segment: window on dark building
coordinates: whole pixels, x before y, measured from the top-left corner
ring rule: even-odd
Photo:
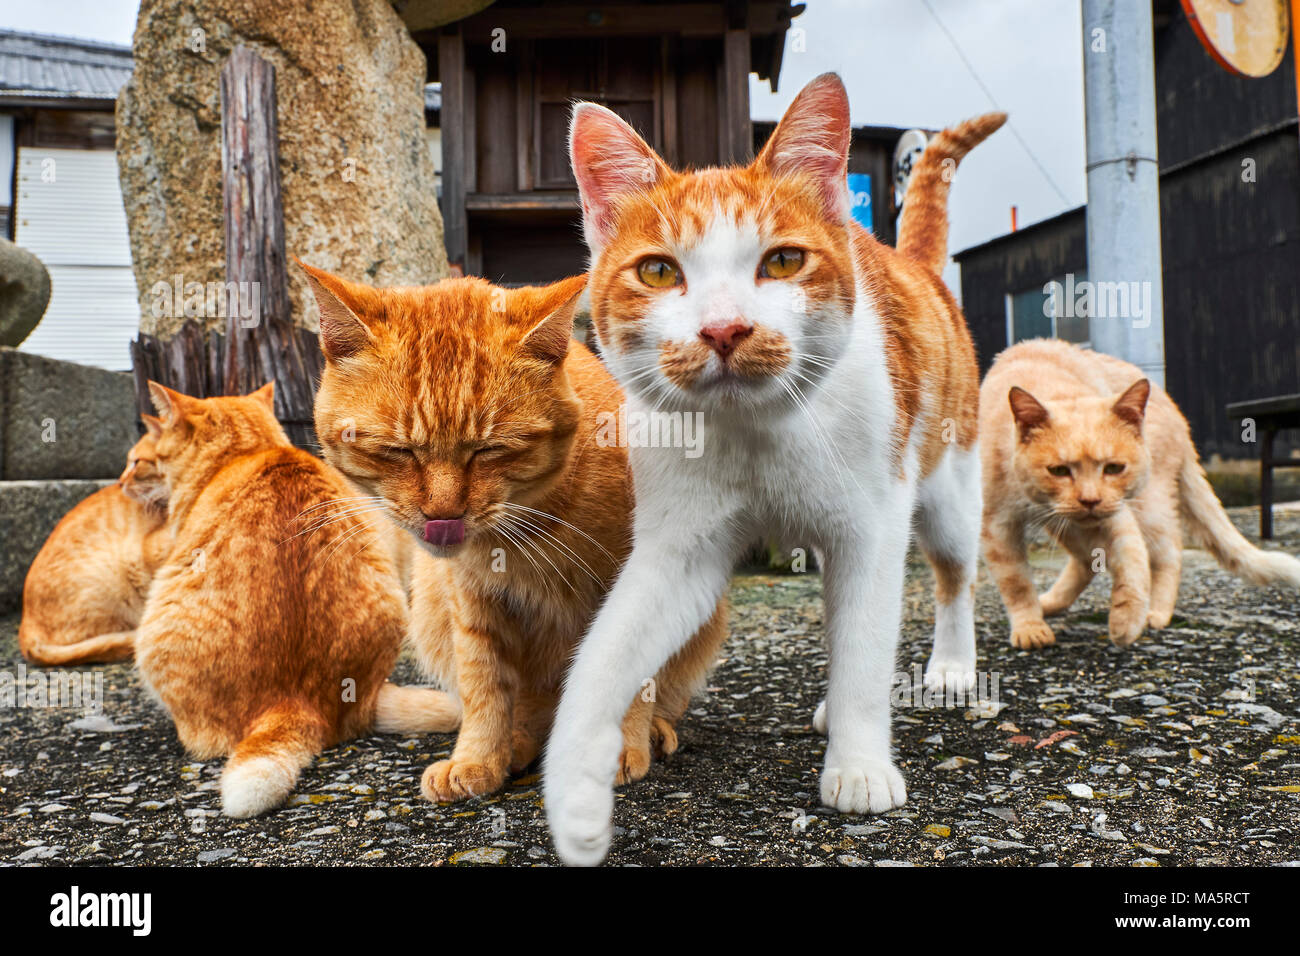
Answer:
[[[1085,346],[1090,343],[1090,325],[1088,316],[1080,313],[1075,292],[1087,279],[1087,273],[1069,274],[1035,287],[1006,295],[1007,345],[1033,338],[1056,338]]]

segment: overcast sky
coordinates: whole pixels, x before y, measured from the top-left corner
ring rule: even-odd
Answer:
[[[789,34],[777,95],[751,77],[752,116],[757,119],[777,119],[805,82],[828,69],[839,72],[847,84],[854,124],[936,128],[997,108],[1010,113],[1009,124],[964,159],[951,194],[952,220],[950,250],[956,251],[1010,231],[1010,206],[1017,205],[1020,226],[1044,219],[1085,202],[1086,193],[1080,0],[808,0],[807,10],[792,22],[805,31],[806,52],[796,52]]]
[[[953,189],[951,250],[956,251],[1009,231],[1011,205],[1018,205],[1021,226],[1043,219],[1085,202],[1084,137],[1079,0],[807,0],[807,9],[793,24],[804,31],[804,52],[793,50],[794,36],[789,34],[778,94],[771,94],[766,84],[752,79],[752,115],[757,119],[776,119],[807,80],[830,69],[841,73],[849,88],[854,124],[936,128],[997,107],[1009,111],[1011,128],[1004,128],[964,161]],[[130,44],[138,0],[40,0],[21,4],[7,1],[0,5],[0,27]]]

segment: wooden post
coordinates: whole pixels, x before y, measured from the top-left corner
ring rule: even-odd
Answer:
[[[280,185],[277,108],[274,66],[243,45],[235,47],[220,73],[222,124],[221,150],[228,301],[226,324],[223,387],[224,394],[245,394],[273,379],[276,383],[276,413],[296,443],[305,445],[315,439],[311,428],[315,381],[323,364],[314,334],[294,324],[290,306]]]
[[[724,110],[721,133],[723,152],[721,159],[723,163],[745,164],[752,158],[753,138],[749,103],[750,35],[747,29],[728,29],[724,35],[724,52],[722,77]]]
[[[461,34],[453,27],[442,29],[438,36],[438,69],[442,87],[441,125],[443,162],[442,183],[442,210],[445,244],[449,262],[467,270],[468,246],[467,214],[465,205],[468,179],[467,157],[472,156],[473,142],[466,142],[472,131],[467,115],[466,83],[463,40]]]
[[[1262,540],[1271,540],[1273,536],[1272,510],[1273,506],[1273,458],[1276,429],[1265,426],[1261,435],[1260,482],[1260,536]]]

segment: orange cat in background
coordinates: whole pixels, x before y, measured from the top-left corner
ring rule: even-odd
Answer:
[[[984,482],[984,554],[1011,618],[1011,644],[1021,648],[1043,647],[1056,639],[1043,617],[1065,612],[1103,567],[1113,578],[1109,631],[1112,642],[1123,647],[1132,644],[1147,626],[1158,629],[1169,625],[1178,595],[1184,526],[1229,571],[1254,583],[1300,586],[1300,562],[1286,554],[1257,550],[1233,526],[1204,475],[1184,417],[1164,390],[1150,385],[1137,367],[1116,358],[1054,340],[1030,340],[1011,347],[997,357],[981,387],[980,428]],[[1028,540],[1042,527],[1069,553],[1068,563],[1051,589],[1040,597],[1034,589],[1027,557]]]
[[[145,415],[147,433],[130,449],[126,468],[117,483],[92,494],[73,507],[56,525],[28,570],[23,592],[23,613],[18,633],[19,649],[28,660],[46,666],[112,662],[130,658],[149,583],[165,555],[169,537],[164,527],[166,512],[166,485],[156,466],[154,445],[161,425],[156,418]]]
[[[550,731],[567,666],[630,549],[633,495],[627,449],[600,436],[602,416],[616,416],[624,395],[594,354],[571,340],[573,313],[586,277],[567,279],[542,288],[502,289],[470,277],[421,288],[372,289],[305,266],[321,311],[321,343],[327,362],[315,403],[317,431],[325,456],[422,548],[413,574],[412,637],[427,670],[458,696],[465,711],[453,755],[426,770],[421,791],[432,801],[450,801],[491,792],[536,758]],[[658,670],[639,675],[640,688],[620,701],[621,727],[615,728],[619,783],[644,776],[654,753],[667,755],[678,747],[674,726],[703,680],[726,634],[726,603],[715,599],[711,613],[681,653]]]
[[[271,385],[249,396],[195,399],[150,382],[150,391],[163,420],[155,450],[170,493],[168,524],[175,544],[158,572],[138,630],[135,655],[142,678],[170,712],[182,744],[198,758],[230,755],[220,782],[223,811],[232,817],[251,817],[283,802],[303,768],[324,748],[371,730],[408,733],[454,730],[458,714],[453,702],[439,691],[386,684],[407,627],[406,598],[384,528],[376,518],[338,505],[353,493],[340,475],[310,454],[292,446],[273,415]]]

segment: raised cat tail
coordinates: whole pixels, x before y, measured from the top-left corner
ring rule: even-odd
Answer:
[[[135,631],[127,631],[106,633],[68,644],[51,643],[42,631],[27,618],[20,623],[19,636],[19,647],[27,659],[40,666],[63,666],[80,664],[107,663],[128,660],[134,655]]]
[[[947,260],[948,220],[948,197],[951,180],[958,163],[968,152],[1003,125],[1007,118],[1006,112],[992,112],[968,120],[938,133],[928,144],[912,173],[905,194],[897,245],[898,251],[939,275],[944,268]]]
[[[235,748],[224,768],[221,780],[222,810],[228,816],[238,818],[253,817],[281,805],[295,786],[300,773],[323,748],[326,736],[326,723],[315,710],[295,702],[287,702],[263,712],[254,722],[251,731]]]
[[[1258,585],[1285,584],[1300,589],[1300,561],[1286,553],[1259,550],[1239,533],[1228,517],[1196,458],[1185,461],[1179,476],[1182,502],[1188,528],[1199,543],[1212,553],[1221,566],[1242,578]]]
[[[404,734],[419,733],[448,733],[458,729],[461,719],[461,708],[457,699],[451,695],[431,688],[401,686],[386,682],[381,687],[377,697],[374,727],[375,732]]]

